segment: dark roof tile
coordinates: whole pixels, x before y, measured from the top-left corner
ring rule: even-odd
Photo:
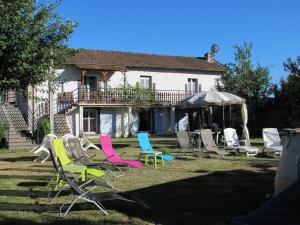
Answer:
[[[100,66],[114,66],[130,68],[153,68],[172,69],[195,70],[202,71],[225,72],[226,70],[224,66],[217,62],[209,62],[203,58],[199,57],[178,56],[174,56],[160,55],[139,53],[125,52],[114,51],[98,50],[92,50],[80,49],[78,53],[69,60],[66,64],[73,64],[77,65],[84,64],[92,64]]]

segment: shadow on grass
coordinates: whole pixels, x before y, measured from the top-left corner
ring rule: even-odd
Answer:
[[[48,184],[48,182],[21,182],[17,184],[17,186],[24,187],[40,187],[47,186]]]
[[[23,179],[21,180],[25,179],[34,180],[44,181],[48,181],[53,177],[49,176],[41,176],[35,175],[31,176],[25,175],[27,176],[23,175],[0,175],[0,179],[7,179],[11,180],[16,179]]]
[[[117,143],[112,145],[114,146],[112,147],[117,148],[127,148],[131,146],[128,144],[121,143]],[[101,149],[101,146],[100,147]]]
[[[257,172],[241,170],[236,170],[219,172],[215,172],[205,175],[144,188],[129,192],[126,194],[132,194],[137,196],[141,196],[140,199],[146,202],[155,212],[150,214],[150,217],[145,215],[143,212],[139,213],[134,212],[124,205],[122,207],[113,202],[104,205],[111,208],[131,216],[137,217],[155,223],[171,225],[178,224],[228,224],[234,216],[247,213],[262,204],[265,200],[265,194],[269,191],[274,179],[275,172],[267,167]]]
[[[183,224],[201,224],[205,225],[212,224],[229,224],[233,217],[238,215],[245,214],[261,205],[265,200],[265,196],[273,182],[275,173],[273,169],[273,165],[265,166],[258,165],[252,170],[237,170],[214,172],[205,175],[179,180],[139,189],[133,191],[125,192],[126,195],[135,196],[149,206],[151,211],[137,204],[117,201],[112,201],[102,202],[107,209],[118,211],[125,214],[129,217],[137,217],[144,221],[149,221],[156,224],[172,225]],[[45,205],[41,203],[31,204],[5,203],[0,203],[0,210],[32,211],[38,213],[50,211],[58,211],[59,205],[57,204]],[[87,210],[96,209],[94,205],[86,203],[81,204],[76,204],[72,210]],[[5,219],[1,224],[30,224],[26,221],[11,218]],[[9,190],[5,194],[10,195],[27,196],[25,192],[14,192]],[[64,224],[77,224],[78,220],[68,220],[68,215],[64,221]],[[44,196],[47,192],[39,191],[36,196]],[[80,224],[89,224],[89,221],[81,221]],[[111,224],[121,224],[123,222],[115,221]],[[110,221],[105,220],[105,224],[110,224]],[[198,171],[202,173],[207,171]],[[48,224],[52,224],[50,220]]]
[[[30,172],[28,171],[33,172],[39,172],[50,173],[54,173],[55,171],[54,169],[50,170],[46,169],[47,170],[43,169],[39,169],[43,167],[40,167],[35,169],[33,168],[34,169],[26,168],[27,169],[21,168],[4,168],[0,169],[0,171],[23,171]]]
[[[34,161],[35,158],[36,160],[36,156],[23,156],[25,157],[21,157],[7,158],[1,158],[1,161],[12,162],[28,161]]]
[[[90,221],[82,219],[70,219],[66,218],[62,219],[56,218],[52,218],[51,220],[44,223],[44,224],[51,225],[58,225],[62,224],[67,225],[65,224],[76,225],[97,225],[101,224],[99,221]],[[0,221],[1,223],[1,225],[38,225],[42,224],[41,222],[27,219],[17,219],[9,217],[2,217]],[[122,222],[117,220],[113,220],[112,218],[105,220],[105,223],[101,223],[107,225],[128,225],[132,223]]]

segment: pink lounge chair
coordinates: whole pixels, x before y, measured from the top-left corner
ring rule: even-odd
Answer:
[[[110,162],[115,165],[127,165],[130,167],[138,168],[139,167],[143,165],[140,161],[134,160],[123,160],[114,149],[112,145],[111,140],[109,136],[103,135],[104,136],[100,136],[100,143],[102,147],[102,149],[106,157],[106,160]]]

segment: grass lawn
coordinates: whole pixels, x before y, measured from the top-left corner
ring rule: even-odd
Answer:
[[[125,176],[119,178],[112,184],[123,192],[134,195],[150,206],[151,210],[139,206],[135,204],[116,201],[102,203],[110,211],[106,217],[91,204],[87,203],[80,203],[63,219],[59,219],[58,212],[60,204],[68,199],[66,194],[53,203],[49,202],[47,196],[52,184],[48,182],[54,173],[50,160],[43,164],[33,162],[35,157],[26,151],[0,150],[0,224],[108,224],[173,224],[219,224],[230,224],[231,219],[235,216],[248,213],[256,208],[266,201],[265,194],[271,192],[276,168],[278,161],[278,157],[260,157],[230,156],[223,159],[216,157],[208,159],[198,159],[191,157],[184,160],[177,160],[167,163],[165,167],[155,170],[149,166],[138,169],[130,169]],[[137,159],[139,151],[135,137],[126,139],[113,139],[113,144],[119,153],[127,152],[123,158]],[[154,146],[162,146],[172,152],[176,152],[176,139],[172,137],[150,137]],[[104,158],[103,154],[98,151],[91,151],[99,160]],[[256,139],[251,142],[258,146],[262,146],[261,139]],[[95,143],[99,142],[95,139]]]

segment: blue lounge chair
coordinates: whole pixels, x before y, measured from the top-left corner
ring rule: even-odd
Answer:
[[[153,152],[155,152],[152,147],[149,140],[148,135],[148,133],[138,133],[138,140],[142,153]],[[168,154],[160,154],[156,156],[159,158],[161,157],[164,158],[162,159],[167,161],[174,160],[174,157]]]

